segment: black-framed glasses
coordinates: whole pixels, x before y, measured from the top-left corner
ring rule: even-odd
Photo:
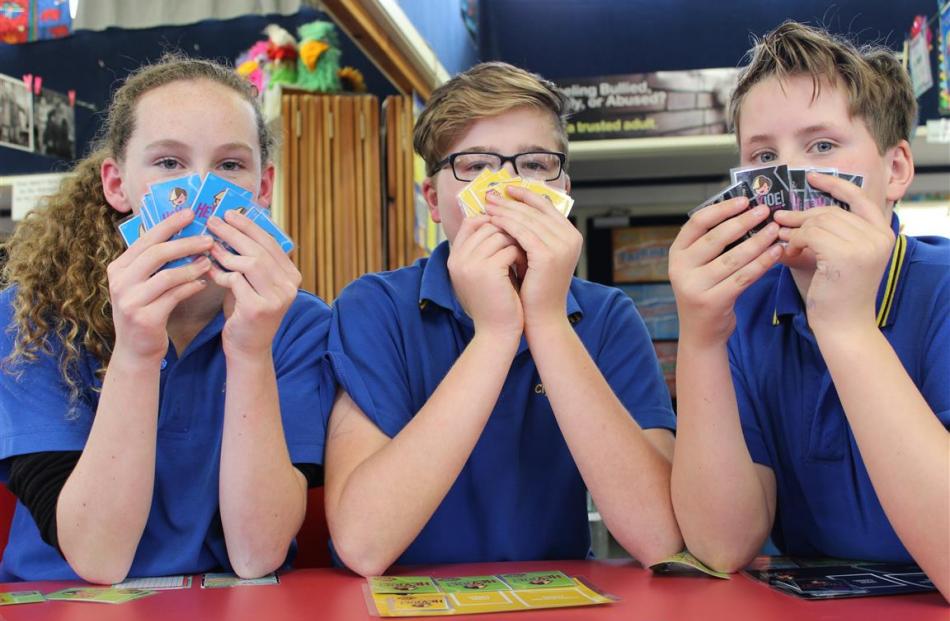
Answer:
[[[474,180],[483,170],[488,169],[494,171],[500,170],[506,162],[511,162],[516,174],[522,177],[543,181],[552,181],[560,177],[566,158],[565,153],[546,151],[536,151],[519,153],[509,156],[488,152],[468,152],[455,152],[436,164],[436,171],[450,166],[455,177],[459,181],[468,182]]]

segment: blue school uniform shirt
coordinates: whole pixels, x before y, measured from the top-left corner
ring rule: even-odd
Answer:
[[[136,577],[197,573],[230,568],[218,507],[218,484],[224,414],[226,365],[220,337],[225,320],[221,312],[194,339],[179,357],[170,343],[161,374],[154,495],[148,520],[128,575]],[[62,343],[50,338],[53,353],[20,365],[18,377],[0,372],[0,481],[7,482],[10,457],[34,452],[83,450],[98,402],[95,358],[86,353],[79,366],[79,382],[84,387],[79,400],[72,406],[58,364]],[[323,360],[331,309],[316,297],[299,291],[273,339],[273,351],[283,427],[292,463],[323,464],[324,417],[331,407],[335,386]],[[56,549],[43,542],[30,512],[18,503],[0,569],[0,581],[68,579],[78,578]],[[0,292],[0,324],[11,327],[14,287]],[[11,350],[14,335],[6,329],[0,337],[0,359],[6,359]],[[130,407],[127,414],[133,417],[137,413]]]
[[[729,357],[744,436],[752,459],[774,470],[778,504],[771,538],[785,554],[902,562],[913,562],[892,528],[877,497],[815,338],[807,324],[804,306],[788,267],[776,266],[741,296],[736,305],[737,327],[729,343]],[[950,426],[950,240],[939,237],[907,237],[899,234],[877,295],[878,325],[922,395],[944,426]],[[896,235],[900,226],[894,214],[891,227]]]
[[[589,555],[590,542],[585,485],[558,427],[533,360],[523,337],[497,402],[470,457],[439,507],[397,563],[402,564],[584,558]],[[338,381],[372,422],[385,434],[393,438],[420,410],[474,336],[474,323],[463,311],[453,291],[446,264],[450,246],[445,241],[429,257],[401,270],[365,276],[350,284],[335,302],[329,349]],[[669,398],[649,335],[631,300],[619,290],[574,278],[566,300],[566,312],[582,342],[617,396],[641,427],[673,429],[676,425]],[[450,435],[452,428],[438,431]]]

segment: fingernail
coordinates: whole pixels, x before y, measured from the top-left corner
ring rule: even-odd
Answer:
[[[769,235],[773,235],[777,233],[779,229],[779,225],[777,223],[773,222],[767,225],[765,230]]]
[[[492,189],[493,190],[489,190],[486,194],[486,198],[487,197],[495,199],[500,198],[500,195],[496,190]]]
[[[782,252],[782,247],[779,245],[773,245],[769,250],[770,255],[774,257],[779,257]]]
[[[754,207],[753,211],[754,215],[759,216],[767,214],[769,210],[768,207],[759,205],[761,206]]]

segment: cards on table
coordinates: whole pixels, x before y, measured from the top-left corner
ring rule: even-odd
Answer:
[[[243,579],[232,573],[207,573],[202,576],[201,588],[226,588],[242,586],[253,586],[274,585],[279,584],[279,577],[274,573],[254,579]]]
[[[729,574],[713,570],[697,559],[690,553],[684,550],[650,566],[650,568],[655,574],[672,575],[706,575],[722,579],[731,579]]]
[[[177,575],[177,576],[131,578],[117,584],[113,584],[113,588],[123,589],[171,590],[192,588],[192,576]]]
[[[504,196],[511,198],[507,193],[508,188],[515,186],[521,187],[547,198],[557,210],[566,217],[570,212],[574,201],[569,195],[538,180],[513,177],[505,168],[495,171],[486,168],[472,181],[467,184],[460,192],[458,196],[458,202],[466,217],[470,217],[486,213],[485,206],[487,202],[486,195],[489,190],[495,190]]]
[[[745,573],[781,592],[804,599],[831,599],[903,594],[937,590],[917,565],[907,564],[852,561],[833,559],[806,559],[783,557],[756,559]]]
[[[0,592],[0,606],[36,603],[45,602],[45,597],[38,591],[17,591],[15,592]]]
[[[528,573],[455,577],[399,576],[372,577],[367,579],[366,594],[370,614],[383,617],[438,616],[473,614],[606,604],[617,600],[617,598],[603,594],[579,579],[570,577],[559,571],[543,571]]]
[[[119,589],[112,587],[84,587],[80,588],[69,588],[54,592],[46,595],[46,599],[52,601],[73,601],[114,604],[120,604],[154,595],[156,591],[141,589]]]
[[[140,236],[166,218],[183,209],[192,209],[196,214],[191,223],[175,235],[173,239],[206,234],[208,219],[212,216],[222,217],[226,211],[235,210],[243,213],[276,240],[284,252],[290,252],[294,246],[293,242],[270,218],[269,211],[253,202],[253,193],[210,172],[203,178],[194,174],[150,185],[150,192],[143,196],[139,214],[123,219],[118,225],[119,232],[127,246],[131,246]],[[165,268],[185,265],[196,257],[188,257],[167,263]]]
[[[831,175],[847,180],[859,187],[863,187],[864,177],[858,174],[841,172],[834,168],[790,168],[786,164],[736,168],[730,170],[731,185],[717,193],[687,213],[691,216],[701,209],[744,195],[749,201],[749,209],[762,205],[767,206],[770,210],[769,216],[737,240],[724,249],[727,251],[764,228],[772,220],[775,211],[782,210],[802,211],[825,206],[836,206],[850,211],[850,206],[836,199],[828,193],[811,186],[807,180],[807,172],[817,172]]]

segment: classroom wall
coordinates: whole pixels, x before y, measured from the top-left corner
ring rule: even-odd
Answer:
[[[833,32],[849,34],[861,43],[879,42],[899,51],[915,15],[935,15],[937,0],[719,0],[712,2],[697,0],[483,0],[480,5],[479,56],[485,60],[504,60],[538,72],[549,79],[703,68],[739,66],[753,34],[764,34],[787,18],[822,25]],[[935,87],[920,97],[921,119],[937,118],[937,92]],[[935,44],[930,62],[936,67],[937,51]]]
[[[478,62],[478,52],[476,43],[465,28],[461,15],[461,0],[397,0],[398,4],[424,40],[428,43],[448,73],[454,75],[470,67]],[[482,1],[479,8],[487,8],[488,2]]]
[[[92,103],[97,112],[76,106],[76,136],[78,157],[86,153],[115,87],[134,69],[147,62],[157,60],[166,50],[178,50],[191,55],[231,62],[254,42],[265,38],[262,32],[266,25],[275,22],[294,34],[300,25],[318,19],[326,19],[324,14],[312,8],[305,8],[295,15],[249,16],[226,20],[210,20],[187,26],[165,27],[136,30],[110,28],[103,31],[79,31],[66,38],[18,45],[0,45],[0,73],[18,78],[27,73],[43,77],[43,86],[62,92],[75,88],[78,99]],[[69,163],[59,159],[7,148],[0,148],[0,175],[34,173],[68,170]],[[364,74],[369,91],[381,97],[396,93],[390,83],[366,58],[341,30],[340,35],[342,55],[341,64],[355,66]]]

